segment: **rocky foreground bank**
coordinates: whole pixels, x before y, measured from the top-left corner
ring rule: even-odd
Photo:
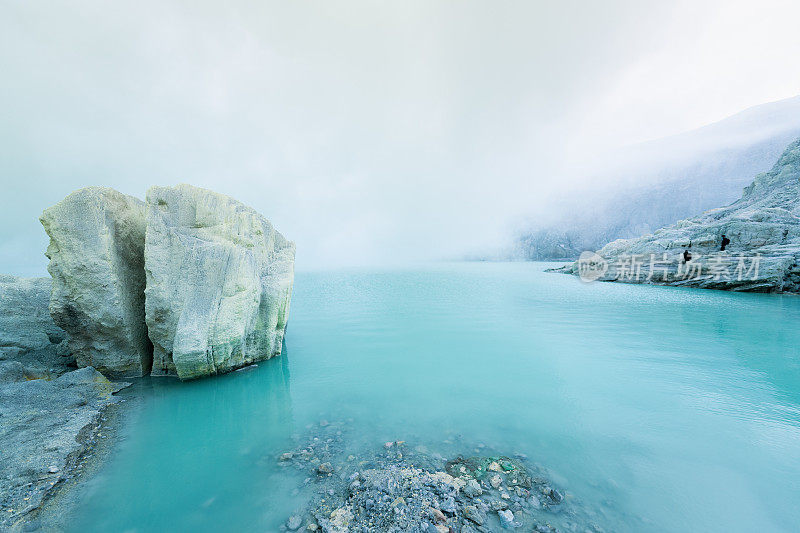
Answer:
[[[303,510],[289,517],[280,530],[287,531],[321,531],[326,533],[371,532],[473,533],[516,529],[527,532],[548,533],[559,531],[602,532],[603,528],[585,510],[573,505],[565,491],[558,488],[522,455],[503,455],[480,445],[470,454],[447,458],[425,447],[396,440],[377,445],[371,450],[352,453],[346,424],[322,421],[298,448],[277,456],[278,465],[305,473],[304,484],[314,488],[314,495]]]
[[[35,522],[29,521],[45,500],[67,480],[81,471],[97,440],[102,437],[100,428],[105,411],[118,400],[113,395],[128,384],[111,382],[91,367],[76,369],[75,360],[67,346],[65,332],[55,325],[48,311],[52,281],[48,278],[18,278],[11,276],[0,276],[0,532],[20,528],[37,529]]]
[[[20,361],[0,361],[0,531],[6,531],[25,522],[59,486],[63,482],[80,472],[97,439],[102,437],[100,430],[103,415],[108,407],[118,400],[112,395],[125,387],[128,383],[113,383],[91,367],[71,371],[57,377],[50,374],[43,376],[24,366]],[[35,523],[26,523],[27,530],[36,530]]]
[[[800,293],[800,140],[789,145],[771,170],[758,176],[744,191],[742,198],[728,206],[712,210],[638,238],[612,241],[594,254],[585,254],[575,263],[553,271],[579,275],[585,280],[615,281],[755,292],[775,292]],[[724,234],[729,241],[724,250],[720,250]],[[687,261],[684,255],[685,250],[692,257]]]

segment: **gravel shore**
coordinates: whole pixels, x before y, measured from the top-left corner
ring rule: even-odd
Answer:
[[[58,377],[52,375],[38,376],[30,374],[20,361],[0,361],[0,530],[18,530],[33,531],[41,528],[36,519],[38,509],[66,483],[80,475],[98,442],[105,438],[103,430],[106,410],[118,401],[114,394],[130,384],[111,382],[91,367],[70,371]]]

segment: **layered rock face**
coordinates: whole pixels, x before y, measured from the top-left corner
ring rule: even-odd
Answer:
[[[636,239],[619,240],[609,243],[593,255],[560,270],[566,272],[604,281],[620,281],[634,283],[649,283],[756,292],[800,292],[800,140],[788,147],[771,170],[756,177],[752,184],[745,189],[741,199],[726,207],[715,209]],[[724,251],[720,250],[723,234],[731,241]],[[692,256],[689,261],[684,261],[683,250],[688,250]]]
[[[145,205],[142,201],[109,188],[89,187],[72,193],[59,203],[43,212],[40,220],[51,240],[45,255],[50,259],[48,268],[53,280],[49,309],[54,322],[69,334],[69,346],[79,366],[91,366],[111,376],[141,376],[150,372],[152,357],[152,350],[143,318],[145,278],[144,269]]]
[[[154,187],[147,192],[147,230],[144,254],[146,275],[146,323],[154,348],[153,374],[177,374],[182,380],[225,372],[280,353],[291,298],[295,246],[272,227],[269,221],[252,209],[226,196],[187,185],[172,187]]]
[[[22,278],[6,275],[0,275],[0,354],[7,356],[15,356],[25,352],[55,349],[66,339],[66,333],[53,322],[48,309],[51,294],[52,282],[50,278]]]

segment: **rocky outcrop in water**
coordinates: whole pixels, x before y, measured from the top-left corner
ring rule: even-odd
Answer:
[[[252,209],[224,195],[187,185],[173,187],[153,187],[148,193],[146,203],[108,188],[90,187],[75,192],[43,213],[40,219],[51,240],[46,254],[50,260],[48,269],[53,278],[49,309],[55,323],[69,334],[69,349],[74,353],[78,366],[92,366],[111,376],[164,375],[178,375],[182,380],[226,372],[280,354],[293,283],[294,244],[279,234],[265,218]]]
[[[46,254],[50,261],[48,268],[53,280],[49,311],[55,322],[69,334],[69,345],[79,366],[92,366],[104,373],[115,376],[142,376],[150,371],[151,349],[144,321],[144,266],[145,204],[139,200],[105,187],[89,187],[74,192],[56,205],[45,210],[40,219],[50,239]]]
[[[273,228],[269,221],[254,210],[227,196],[187,185],[172,187],[153,187],[147,193],[147,236],[145,248],[145,266],[147,274],[146,303],[146,319],[154,350],[153,374],[174,373],[183,379],[225,372],[280,353],[292,290],[295,247]]]
[[[61,373],[74,361],[66,345],[66,333],[56,325],[51,317],[48,309],[52,284],[50,278],[22,278],[0,274],[0,360],[23,360],[40,373]]]
[[[586,254],[577,262],[557,271],[580,275],[585,280],[619,281],[631,283],[646,283],[755,292],[800,292],[800,140],[788,147],[771,170],[758,176],[744,191],[742,198],[727,207],[715,209],[636,239],[620,240],[609,243],[595,254]],[[730,241],[724,251],[720,250],[724,234]],[[689,261],[684,260],[684,250],[692,254]]]

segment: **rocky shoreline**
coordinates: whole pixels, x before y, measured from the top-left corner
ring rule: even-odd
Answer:
[[[0,530],[38,528],[30,519],[57,490],[80,473],[103,435],[101,427],[108,409],[120,401],[113,395],[129,384],[108,381],[148,375],[172,375],[187,380],[231,371],[280,354],[288,315],[293,282],[295,246],[255,210],[227,196],[188,185],[150,188],[145,202],[106,187],[89,187],[76,191],[42,213],[40,220],[50,240],[46,253],[50,278],[20,278],[0,274]]]
[[[67,483],[79,476],[93,455],[98,443],[104,440],[103,428],[108,409],[118,403],[116,393],[129,384],[111,382],[92,367],[77,369],[75,360],[67,346],[66,334],[54,324],[48,311],[51,283],[46,277],[29,279],[0,275],[0,530],[35,530],[39,528],[35,517],[39,510]]]
[[[463,533],[498,531],[512,529],[541,533],[560,531],[600,532],[605,530],[581,506],[573,505],[571,496],[548,479],[545,472],[531,464],[523,454],[504,455],[479,444],[470,453],[447,457],[424,446],[400,441],[385,442],[363,452],[351,453],[346,424],[321,421],[298,447],[277,457],[277,465],[305,473],[304,486],[314,491],[305,508],[290,516],[281,527],[281,531],[319,531],[330,533],[382,531],[386,532]]]
[[[0,366],[3,377],[0,381],[0,451],[0,462],[0,530],[16,530],[32,531],[40,528],[34,517],[44,503],[66,483],[80,475],[99,441],[105,437],[102,431],[107,409],[119,401],[114,395],[129,383],[112,383],[91,367],[70,371],[54,379],[47,378],[27,379],[23,366],[17,361],[3,361]]]
[[[585,281],[612,281],[752,292],[800,293],[800,140],[789,145],[771,170],[755,177],[740,199],[731,204],[676,223],[639,238],[613,241],[594,253],[586,251],[576,263],[549,271],[578,275]]]

